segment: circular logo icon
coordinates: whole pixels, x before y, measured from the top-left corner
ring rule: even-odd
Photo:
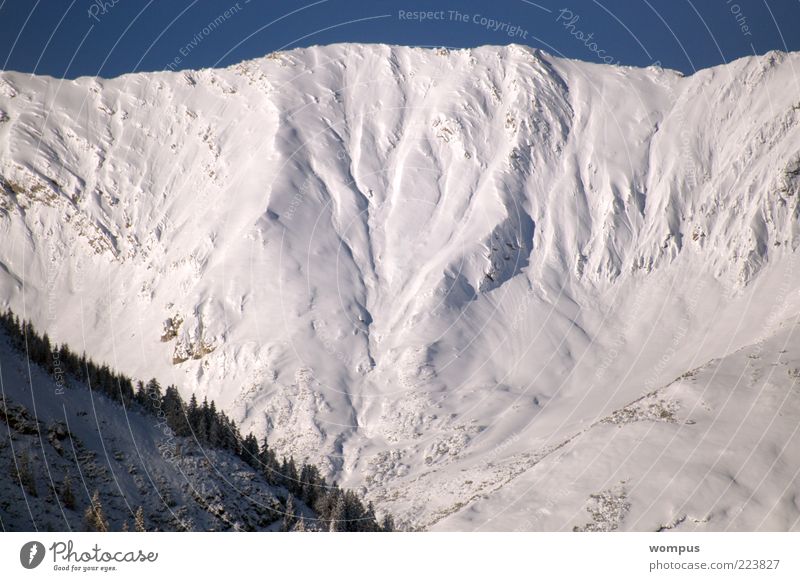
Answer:
[[[20,552],[20,561],[23,567],[27,569],[33,569],[40,565],[45,556],[45,548],[43,544],[37,541],[32,541],[24,544]]]

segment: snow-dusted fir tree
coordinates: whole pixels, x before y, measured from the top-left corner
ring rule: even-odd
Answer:
[[[102,507],[99,491],[97,489],[92,496],[90,505],[86,510],[84,514],[84,519],[87,530],[99,532],[107,532],[109,529],[107,520]]]
[[[305,519],[302,515],[297,521],[292,530],[294,532],[307,532],[308,530],[305,523]]]
[[[61,501],[66,508],[74,510],[76,502],[72,487],[71,479],[67,473],[64,477],[59,494]]]
[[[336,500],[334,507],[331,513],[330,522],[330,532],[338,532],[346,530],[345,528],[346,506],[344,495],[339,495]]]
[[[27,451],[23,451],[16,460],[14,468],[16,479],[25,492],[33,496],[37,496],[36,479],[33,470],[30,457]]]
[[[136,511],[134,517],[134,526],[136,532],[146,532],[145,518],[143,509],[140,505]]]
[[[294,498],[293,494],[289,493],[286,503],[282,526],[282,531],[288,532],[292,530],[296,519]]]

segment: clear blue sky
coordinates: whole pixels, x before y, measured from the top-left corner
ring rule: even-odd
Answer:
[[[467,47],[518,42],[571,58],[645,66],[654,63],[688,72],[769,50],[800,50],[800,0],[393,0],[356,1],[350,0],[37,0],[0,0],[0,68],[72,78],[83,75],[115,76],[126,72],[223,66],[281,49],[339,42],[373,42],[425,46]],[[433,18],[422,20],[412,13],[425,11]]]

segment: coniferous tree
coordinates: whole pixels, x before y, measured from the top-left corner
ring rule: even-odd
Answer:
[[[36,487],[36,481],[30,458],[27,451],[23,451],[17,459],[15,464],[12,468],[12,472],[21,487],[29,494],[35,497],[39,495]]]
[[[333,484],[331,487],[321,490],[316,501],[312,507],[322,520],[329,520],[338,499],[339,490],[337,485]]]
[[[237,428],[235,422],[231,421],[223,411],[220,415],[220,430],[221,438],[220,447],[232,451],[236,453],[238,449],[238,444],[240,437],[241,437]]]
[[[299,475],[295,463],[294,458],[290,456],[287,463],[285,475],[286,485],[289,490],[295,493],[298,493],[300,488]]]
[[[40,357],[38,362],[44,367],[48,374],[52,374],[54,371],[53,348],[50,340],[47,334],[45,333],[42,338],[40,348]]]
[[[58,353],[58,358],[62,365],[64,374],[77,375],[78,371],[76,364],[75,366],[76,359],[65,343],[59,346]]]
[[[157,412],[162,400],[162,393],[160,384],[154,377],[145,385],[146,399],[145,408],[152,412]]]
[[[288,460],[285,455],[281,461],[278,471],[278,484],[287,488],[288,488],[288,480],[287,476],[288,472]]]
[[[304,463],[300,473],[300,492],[301,498],[306,505],[313,506],[316,502],[318,496],[321,479],[315,466]]]
[[[146,532],[145,519],[143,509],[140,505],[136,511],[134,517],[134,524],[136,532]]]
[[[305,523],[305,519],[302,515],[297,521],[292,530],[294,532],[307,532],[308,530]]]
[[[233,453],[239,455],[241,450],[240,445],[242,438],[241,434],[237,426],[235,421],[229,419],[228,422],[230,427],[229,448]]]
[[[144,384],[141,380],[137,381],[137,385],[134,398],[137,403],[144,407],[147,407],[147,396]]]
[[[256,469],[260,464],[258,443],[256,437],[251,433],[244,438],[242,445],[242,451],[241,455],[243,460]]]
[[[116,382],[118,390],[117,394],[119,399],[125,406],[130,405],[134,398],[134,392],[133,383],[130,378],[119,374],[116,378]]]
[[[187,420],[191,434],[196,438],[196,434],[198,429],[200,412],[197,400],[196,394],[192,393],[186,411]]]
[[[208,415],[208,445],[215,448],[224,447],[222,446],[223,438],[222,429],[217,415],[213,412]]]
[[[392,532],[395,530],[395,526],[393,518],[390,514],[386,513],[384,516],[381,523],[381,530],[384,532]]]
[[[208,402],[207,398],[204,398],[203,402],[198,411],[198,420],[197,425],[195,428],[195,437],[200,445],[207,445],[209,441],[210,423],[209,418],[210,416]]]
[[[294,499],[293,495],[289,492],[285,506],[285,510],[283,518],[282,531],[287,532],[292,530],[295,523],[296,516],[295,512]]]
[[[344,530],[349,531],[355,531],[359,530],[359,527],[364,524],[363,508],[359,500],[353,491],[348,490],[344,492],[345,506],[345,525]]]
[[[266,437],[265,437],[261,448],[259,454],[260,465],[261,471],[268,483],[272,485],[276,484],[277,480],[277,464],[274,452],[272,450],[268,445]]]
[[[346,505],[344,495],[338,495],[330,515],[329,532],[341,532],[347,530],[345,521],[346,515]]]
[[[369,501],[363,513],[363,517],[362,526],[358,529],[367,532],[377,532],[379,528],[376,517],[374,507],[371,501]]]
[[[90,505],[86,510],[84,514],[84,519],[87,530],[98,532],[108,532],[109,528],[107,519],[102,508],[99,492],[96,490],[91,498]]]
[[[68,474],[64,476],[61,488],[59,492],[59,496],[64,506],[69,509],[74,510],[76,503],[75,497],[72,488],[71,480]]]
[[[190,434],[186,411],[184,408],[183,402],[177,389],[173,384],[166,388],[162,401],[162,410],[164,413],[167,424],[177,436],[186,436]]]

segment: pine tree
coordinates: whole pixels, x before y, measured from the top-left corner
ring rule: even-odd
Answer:
[[[330,515],[330,532],[339,532],[347,530],[345,519],[346,517],[346,504],[344,496],[340,494],[337,498]]]
[[[189,426],[187,420],[186,410],[184,408],[183,402],[177,389],[174,385],[170,385],[166,390],[162,399],[162,409],[164,413],[167,424],[174,432],[178,436],[185,436],[189,435]]]
[[[313,506],[314,509],[322,519],[329,519],[336,505],[340,492],[338,485],[334,483],[333,485],[325,489],[320,489],[317,499]],[[323,486],[326,483],[322,482]]]
[[[377,523],[374,507],[370,500],[367,505],[366,509],[364,513],[363,522],[361,527],[359,527],[360,530],[368,532],[375,532],[379,530]]]
[[[286,468],[285,476],[286,480],[286,485],[289,490],[295,493],[299,493],[301,489],[299,477],[294,458],[290,456]]]
[[[147,395],[145,389],[144,383],[140,380],[141,381],[137,381],[137,385],[134,398],[136,402],[145,407],[147,406]]]
[[[145,388],[146,394],[147,395],[146,400],[145,407],[152,412],[156,412],[162,400],[162,393],[160,383],[153,377],[147,384]]]
[[[242,437],[238,427],[237,426],[235,421],[229,419],[227,420],[228,426],[227,430],[228,436],[228,446],[225,448],[231,450],[235,455],[240,455],[240,444]]]
[[[259,463],[262,474],[268,483],[272,485],[276,484],[277,480],[277,464],[274,452],[272,450],[268,445],[266,437],[265,437],[259,453]]]
[[[71,480],[68,474],[64,476],[59,496],[62,502],[65,507],[69,509],[74,510],[76,503],[75,497],[72,488]]]
[[[197,424],[194,429],[195,437],[200,445],[207,445],[209,442],[209,436],[211,424],[210,419],[210,413],[207,398],[204,398],[203,402],[198,411],[198,419]]]
[[[50,340],[47,334],[44,334],[41,343],[41,359],[38,363],[42,364],[48,374],[52,374],[54,371],[53,348]]]
[[[134,395],[133,383],[131,379],[123,375],[117,376],[118,395],[121,401],[127,406],[133,401]]]
[[[293,495],[289,493],[286,503],[282,526],[282,531],[287,532],[292,530],[295,522],[296,516],[295,512],[294,499]]]
[[[251,432],[245,438],[242,444],[242,453],[241,455],[243,460],[253,467],[259,467],[259,448],[257,439]]]
[[[317,500],[320,477],[315,466],[308,464],[304,464],[301,469],[300,474],[300,492],[301,498],[308,506],[313,506]]]
[[[76,363],[76,359],[65,343],[59,346],[58,357],[63,366],[65,374],[76,375],[78,371]]]
[[[21,487],[29,494],[34,497],[38,496],[38,492],[36,486],[36,481],[31,464],[30,458],[27,451],[23,451],[17,460],[15,466],[12,466],[12,472]]]
[[[146,532],[145,520],[144,515],[143,509],[140,505],[135,512],[134,520],[135,532]]]
[[[196,431],[197,429],[199,417],[199,409],[196,395],[193,393],[190,398],[190,400],[187,409],[187,417],[190,427],[192,431]]]
[[[87,530],[98,532],[108,532],[108,522],[102,508],[99,492],[96,490],[91,499],[91,503],[84,513],[84,519]]]
[[[294,532],[307,532],[308,530],[305,524],[305,520],[303,516],[301,516],[297,522],[292,530]]]
[[[222,447],[223,435],[219,420],[216,414],[209,414],[207,419],[208,429],[208,434],[207,438],[209,446],[216,448]]]
[[[222,412],[219,419],[220,423],[220,447],[231,451],[237,453],[240,436],[238,429],[233,421],[228,418],[226,414]]]
[[[392,532],[395,530],[395,526],[393,518],[389,513],[385,514],[381,523],[381,530],[384,532]]]

